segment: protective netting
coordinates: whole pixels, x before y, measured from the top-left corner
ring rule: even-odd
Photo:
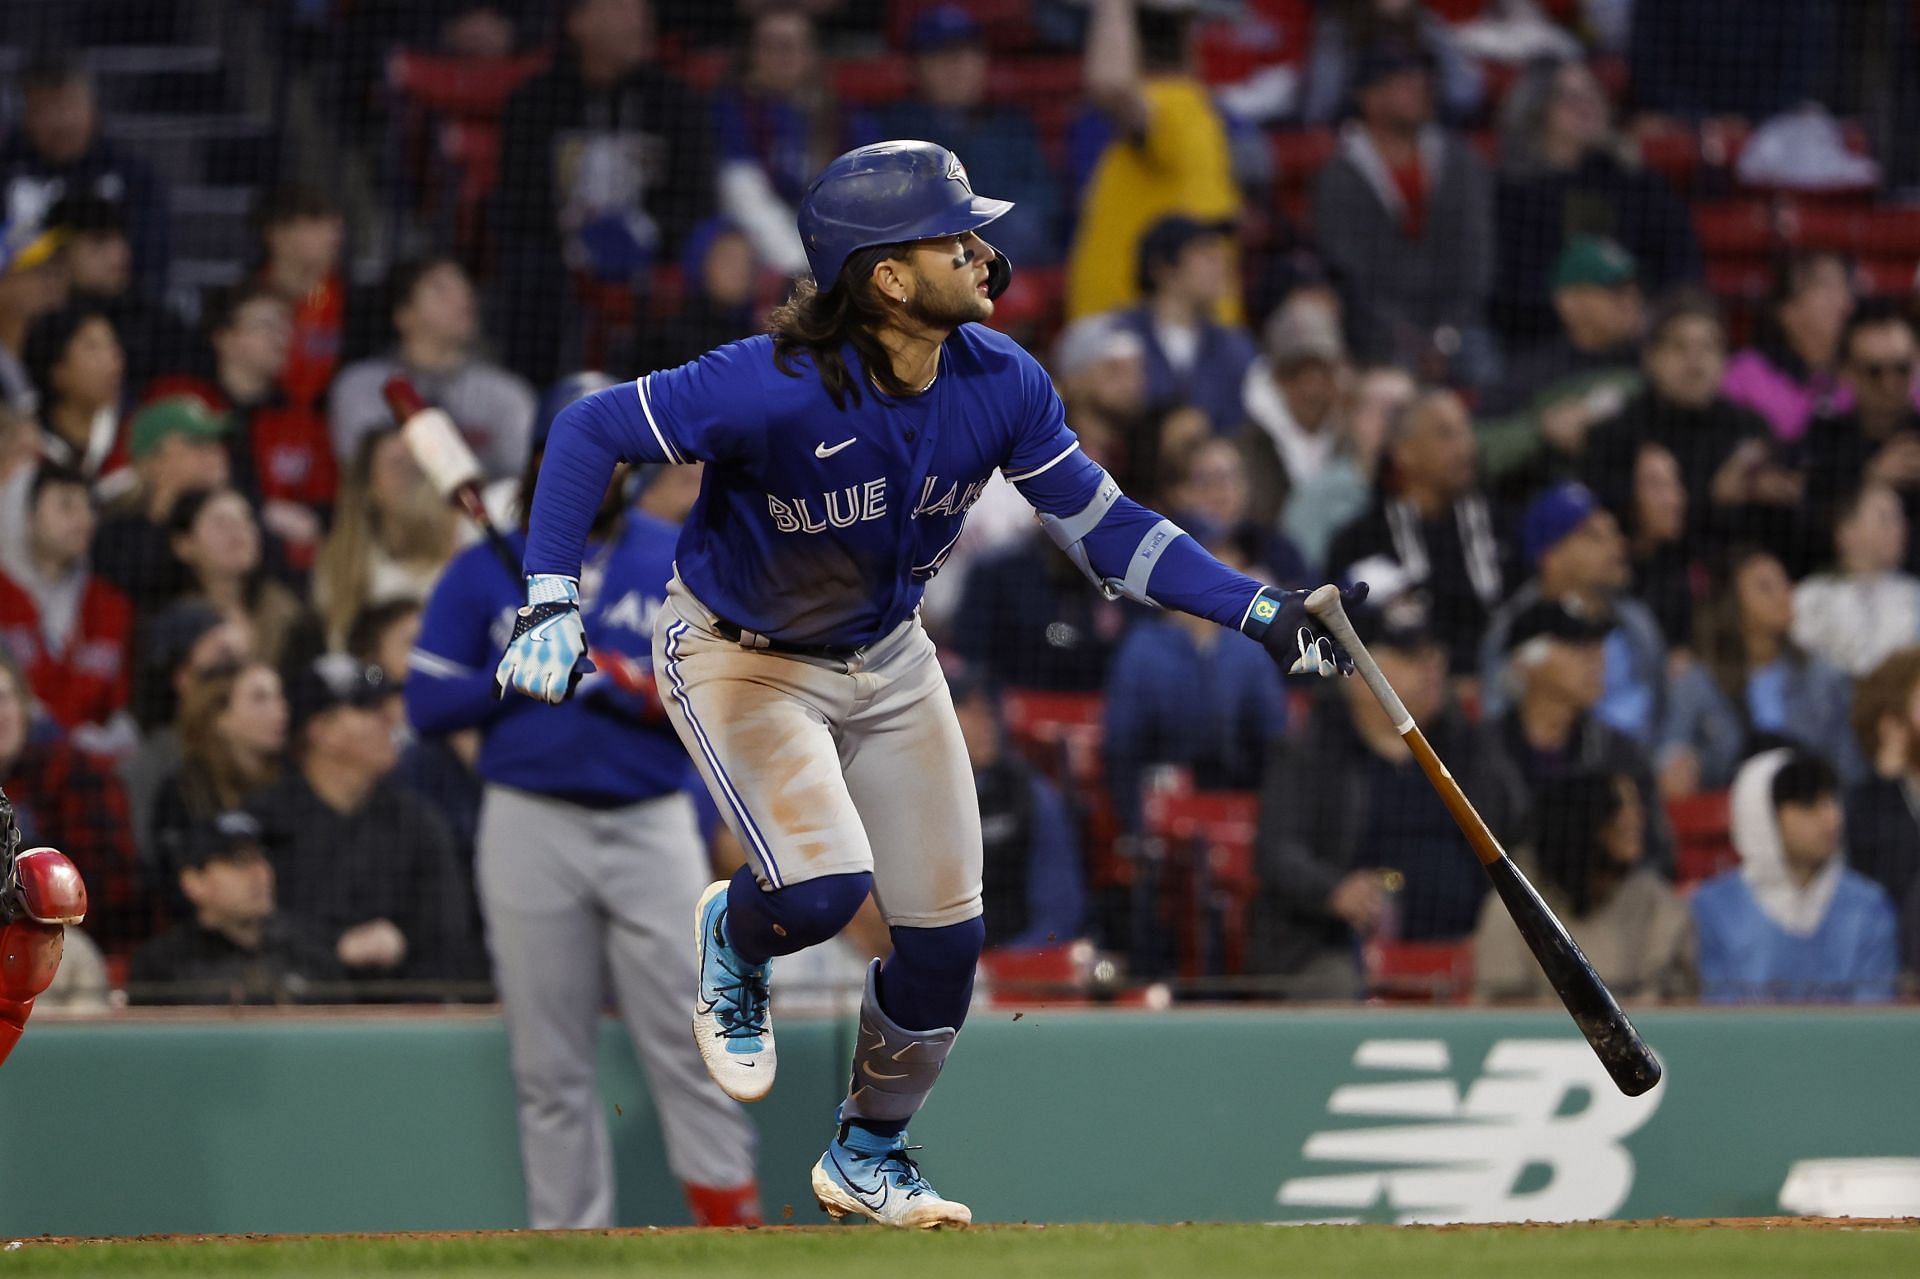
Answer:
[[[1085,450],[1219,557],[1282,586],[1368,579],[1377,605],[1358,621],[1436,748],[1623,997],[1883,998],[1920,951],[1920,538],[1920,455],[1910,298],[1920,248],[1913,5],[1813,0],[957,0],[658,0],[7,0],[0,8],[0,635],[0,775],[32,843],[61,846],[87,875],[104,977],[139,999],[484,998],[490,979],[475,867],[490,720],[445,733],[384,689],[417,677],[420,612],[473,532],[415,465],[382,391],[399,372],[468,439],[503,527],[551,386],[584,369],[627,380],[756,331],[807,265],[793,216],[811,175],[848,147],[906,136],[952,147],[979,192],[1017,202],[988,236],[1017,268],[993,321],[1048,364]],[[954,677],[985,818],[991,975],[1108,993],[1154,979],[1200,994],[1534,998],[1550,995],[1445,813],[1362,688],[1291,685],[1251,642],[1095,596],[1005,485],[990,487],[924,606]],[[691,481],[649,484],[652,517],[684,515]],[[718,864],[740,852],[702,797]],[[469,626],[476,653],[505,636]]]

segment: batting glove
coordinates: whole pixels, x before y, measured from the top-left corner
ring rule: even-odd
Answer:
[[[528,603],[518,611],[512,636],[496,671],[496,685],[502,696],[508,689],[555,705],[567,700],[583,676],[595,669],[587,656],[586,638],[579,610],[579,584],[574,578],[538,573],[527,578]]]
[[[1241,630],[1261,643],[1288,674],[1307,674],[1327,677],[1352,674],[1355,664],[1342,646],[1321,628],[1304,606],[1309,590],[1287,591],[1264,587],[1254,599]],[[1361,582],[1342,592],[1342,604],[1350,610],[1368,598],[1368,584]]]

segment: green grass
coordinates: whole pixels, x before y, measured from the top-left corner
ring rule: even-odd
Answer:
[[[91,1276],[260,1275],[314,1279],[369,1275],[696,1276],[700,1279],[849,1279],[856,1275],[927,1279],[1056,1279],[1084,1275],[1110,1279],[1186,1276],[1383,1277],[1390,1279],[1575,1279],[1651,1275],[1667,1279],[1842,1275],[1849,1279],[1920,1275],[1920,1229],[1651,1225],[1414,1229],[1385,1227],[1103,1226],[986,1229],[953,1234],[909,1235],[874,1228],[453,1237],[308,1237],[267,1241],[134,1241],[23,1247],[0,1255],[0,1276],[85,1275]]]

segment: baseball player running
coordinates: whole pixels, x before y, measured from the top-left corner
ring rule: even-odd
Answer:
[[[959,159],[937,144],[893,140],[838,157],[808,188],[797,219],[812,271],[764,334],[578,401],[556,421],[535,494],[526,556],[527,598],[497,672],[503,686],[557,704],[590,667],[578,582],[583,541],[617,462],[706,462],[702,492],[678,539],[675,576],[654,629],[654,659],[672,721],[751,861],[702,895],[694,924],[700,972],[693,1031],[713,1079],[741,1101],[765,1097],[777,1067],[768,989],[770,960],[833,938],[872,892],[893,936],[893,955],[868,969],[849,1091],[811,1185],[824,1210],[909,1228],[968,1224],[970,1209],[937,1193],[910,1155],[905,1126],[927,1099],[965,1019],[983,939],[980,824],[964,743],[917,603],[996,467],[1036,507],[1050,536],[1105,593],[1201,615],[1267,643],[1292,670],[1332,675],[1346,656],[1307,622],[1303,592],[1280,592],[1224,567],[1164,518],[1132,502],[1079,447],[1045,371],[1017,343],[983,326],[1012,270],[979,233],[1013,206],[973,194]]]
[[[684,1036],[684,992],[697,977],[686,944],[686,919],[709,876],[688,783],[687,755],[666,722],[651,673],[651,635],[669,577],[679,512],[626,508],[624,485],[615,484],[595,502],[578,596],[594,634],[595,676],[558,712],[518,699],[496,701],[491,662],[511,631],[523,588],[483,543],[466,549],[441,578],[428,601],[404,689],[410,716],[422,733],[481,732],[477,769],[485,783],[477,837],[477,887],[509,1037],[530,1223],[534,1229],[603,1228],[614,1223],[614,1164],[595,1070],[602,1012],[611,993],[647,1074],[670,1164],[698,1224],[746,1224],[760,1221],[754,1165],[755,1133],[743,1110],[717,1088]],[[521,494],[529,496],[553,416],[580,394],[609,385],[605,377],[586,373],[557,384],[542,402]]]

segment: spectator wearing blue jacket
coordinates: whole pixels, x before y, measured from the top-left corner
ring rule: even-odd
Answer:
[[[1014,209],[994,224],[990,242],[1015,264],[1058,264],[1065,248],[1060,183],[1043,153],[1034,119],[1022,105],[992,101],[989,95],[990,54],[980,24],[961,6],[946,3],[919,13],[909,31],[908,48],[914,59],[915,96],[881,109],[866,142],[898,137],[931,140],[966,158],[969,176],[977,189],[997,192],[1014,203]]]
[[[759,1220],[752,1125],[711,1081],[686,1030],[688,993],[698,984],[686,923],[710,874],[686,783],[690,763],[665,717],[652,679],[652,626],[672,573],[677,522],[625,506],[625,475],[615,476],[594,523],[581,576],[581,610],[594,635],[593,672],[563,706],[496,696],[494,669],[525,595],[522,578],[483,543],[455,557],[428,601],[404,692],[410,719],[422,735],[481,730],[477,769],[484,787],[477,837],[476,878],[515,1074],[530,1226],[536,1229],[601,1228],[613,1225],[614,1186],[610,1141],[595,1078],[600,1018],[610,999],[620,1008],[656,1101],[668,1163],[685,1188],[697,1223],[728,1224]],[[572,399],[608,384],[596,375],[581,375],[556,385],[543,402],[521,491],[522,528],[507,538],[516,558],[525,552],[524,517],[553,417]]]
[[[1204,412],[1216,433],[1235,434],[1246,419],[1242,388],[1257,348],[1244,328],[1220,324],[1212,318],[1218,305],[1237,285],[1228,246],[1231,229],[1227,224],[1202,222],[1183,215],[1171,215],[1152,225],[1140,240],[1136,270],[1143,304],[1119,314],[1121,323],[1143,339],[1149,402],[1159,405],[1189,403]]]
[[[1153,614],[1131,627],[1109,670],[1105,696],[1104,755],[1106,782],[1121,831],[1136,835],[1143,829],[1142,798],[1145,774],[1152,766],[1173,765],[1190,770],[1195,786],[1208,789],[1254,789],[1260,785],[1270,747],[1284,736],[1288,701],[1275,663],[1260,646],[1217,627],[1205,628],[1181,614]],[[1224,562],[1246,570],[1249,564],[1231,541],[1192,524],[1188,532]]]
[[[1703,883],[1692,898],[1702,996],[1708,1002],[1882,1002],[1892,999],[1898,962],[1894,905],[1882,887],[1845,865],[1838,779],[1830,766],[1816,756],[1786,748],[1761,753],[1744,763],[1732,786],[1732,838],[1742,864]]]
[[[1021,949],[1068,942],[1083,936],[1088,897],[1077,839],[1068,806],[1059,789],[1006,746],[997,690],[984,678],[961,670],[949,676],[949,686],[973,771],[981,810],[983,841],[983,891],[987,904],[988,948]]]

